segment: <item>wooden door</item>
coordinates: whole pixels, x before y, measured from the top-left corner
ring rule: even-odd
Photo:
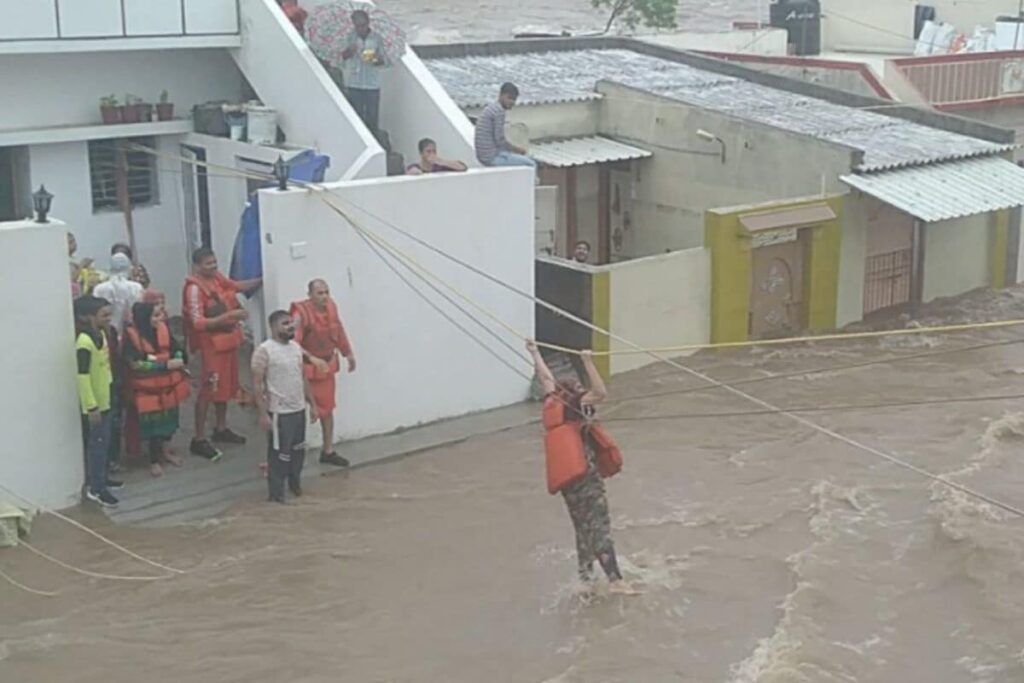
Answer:
[[[756,235],[752,256],[752,269],[749,334],[752,339],[797,335],[805,327],[804,308],[803,258],[804,245],[796,229],[760,240],[768,243],[757,247],[760,235]]]

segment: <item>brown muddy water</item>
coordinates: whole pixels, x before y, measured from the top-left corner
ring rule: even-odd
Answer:
[[[683,419],[681,414],[754,411],[757,406],[715,390],[608,404],[603,413],[627,454],[626,470],[608,484],[614,531],[627,577],[641,595],[582,598],[574,579],[572,528],[560,499],[546,494],[538,426],[519,428],[394,462],[308,482],[308,496],[285,508],[245,499],[219,520],[169,531],[110,527],[82,512],[119,542],[188,572],[182,576],[145,584],[86,579],[47,564],[23,548],[0,551],[0,569],[37,588],[60,591],[57,598],[32,597],[0,582],[0,682],[134,683],[138,681],[445,683],[879,682],[1004,683],[1024,681],[1024,522],[775,415]],[[1024,393],[1024,343],[955,352],[968,346],[1023,337],[1019,328],[979,333],[898,338],[700,355],[685,361],[721,380],[732,381],[829,368],[833,370],[746,385],[749,393],[783,406],[821,406]],[[823,425],[1018,506],[1024,505],[1023,417],[1019,400],[828,411],[807,415]],[[147,569],[48,517],[37,524],[32,542],[76,566],[116,574],[146,573]],[[1024,292],[976,297],[941,310],[928,321],[1024,317]],[[662,365],[614,380],[613,397],[680,390],[700,383]],[[903,360],[845,371],[837,367],[883,357]],[[622,419],[674,415],[661,421]],[[949,352],[913,359],[909,354]]]
[[[442,3],[433,3],[422,0],[382,0],[378,4],[404,23],[413,44],[509,39],[518,32],[531,32],[584,34],[604,29],[607,11],[593,9],[590,0],[520,0],[513,2],[506,0],[447,0]],[[767,20],[769,0],[680,0],[677,23],[680,30],[707,31],[727,31],[734,21],[754,21],[761,17]]]

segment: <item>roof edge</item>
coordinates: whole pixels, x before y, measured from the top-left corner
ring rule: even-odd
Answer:
[[[422,60],[467,57],[480,57],[548,51],[599,50],[623,49],[742,79],[770,87],[854,108],[878,107],[876,113],[963,135],[1001,144],[1014,144],[1017,140],[1015,131],[932,109],[908,105],[895,106],[888,100],[849,93],[840,90],[756,70],[734,61],[727,61],[698,53],[646,42],[638,39],[614,36],[525,39],[416,46],[412,48]]]

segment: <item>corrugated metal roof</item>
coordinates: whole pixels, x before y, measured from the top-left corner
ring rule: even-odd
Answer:
[[[571,167],[592,164],[647,158],[653,156],[652,152],[602,136],[586,136],[531,144],[529,151],[530,156],[540,163],[555,167]]]
[[[1012,147],[941,130],[875,112],[840,105],[626,49],[587,49],[561,51],[513,53],[484,56],[425,58],[425,64],[460,106],[467,108],[480,107],[495,99],[501,83],[514,80],[521,89],[521,104],[543,104],[599,98],[595,90],[597,80],[609,80],[736,117],[851,146],[865,151],[861,171],[881,170],[998,153]]]
[[[986,157],[873,173],[842,176],[841,180],[851,186],[926,222],[935,222],[1006,209],[1024,205],[1024,170],[1012,162],[999,157]]]

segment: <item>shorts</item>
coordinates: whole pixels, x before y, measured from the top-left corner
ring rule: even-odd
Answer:
[[[309,380],[310,389],[312,394],[320,417],[328,415],[332,415],[336,406],[336,376],[333,374],[323,379],[313,380]]]
[[[201,354],[200,397],[215,403],[226,403],[237,398],[240,390],[239,367],[239,354],[237,350],[223,353],[215,353],[203,351]]]

